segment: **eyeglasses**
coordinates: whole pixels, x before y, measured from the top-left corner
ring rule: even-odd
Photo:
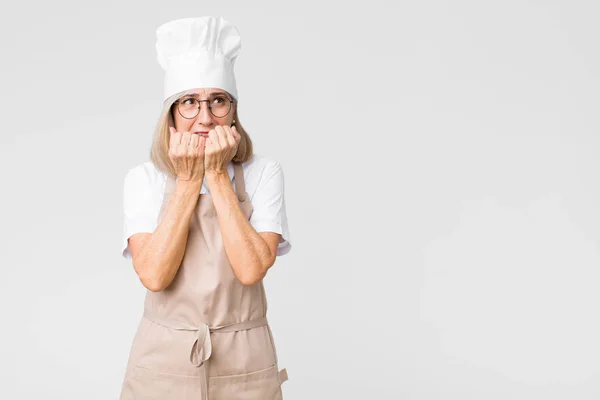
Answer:
[[[183,118],[190,119],[195,118],[199,113],[202,102],[207,102],[210,113],[217,118],[221,118],[227,115],[230,111],[233,100],[222,94],[210,95],[208,100],[199,100],[190,96],[186,96],[174,102],[175,105],[179,113]]]

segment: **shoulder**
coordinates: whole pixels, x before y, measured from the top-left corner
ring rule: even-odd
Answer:
[[[252,158],[243,164],[244,176],[250,196],[260,187],[264,185],[268,181],[274,179],[283,180],[283,172],[280,163],[273,158],[255,154],[253,154]]]
[[[276,170],[280,170],[281,166],[279,162],[273,158],[256,154],[253,154],[252,158],[248,161],[243,164],[244,174],[245,176],[256,175],[264,175]]]
[[[127,171],[127,176],[140,179],[145,179],[150,181],[154,181],[164,179],[164,173],[156,168],[154,164],[150,160],[132,167]]]
[[[158,189],[165,184],[167,175],[155,167],[155,165],[150,161],[148,161],[130,168],[127,172],[125,178],[125,190],[147,190]]]

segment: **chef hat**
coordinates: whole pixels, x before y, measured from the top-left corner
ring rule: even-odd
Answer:
[[[156,32],[157,38],[156,46],[158,62],[165,71],[164,92],[164,100],[176,93],[186,90],[197,88],[219,88],[228,92],[237,99],[238,97],[234,72],[234,64],[241,47],[241,40],[236,27],[221,17],[206,16],[195,18],[187,18],[170,21],[158,27]]]

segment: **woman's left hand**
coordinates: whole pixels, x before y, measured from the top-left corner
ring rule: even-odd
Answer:
[[[209,132],[206,141],[204,162],[205,166],[205,173],[226,173],[228,165],[235,155],[241,138],[241,136],[234,127],[226,126],[218,126]]]

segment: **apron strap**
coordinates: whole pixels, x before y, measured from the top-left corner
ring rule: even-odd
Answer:
[[[235,162],[234,165],[234,178],[235,190],[239,201],[242,202],[246,200],[246,192],[242,164]]]

